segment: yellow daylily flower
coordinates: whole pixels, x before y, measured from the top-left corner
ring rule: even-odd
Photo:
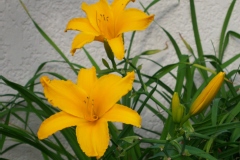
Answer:
[[[193,103],[191,106],[189,113],[190,117],[191,116],[201,113],[204,109],[206,109],[216,95],[219,90],[220,89],[222,84],[224,80],[225,74],[224,72],[219,72],[209,83],[203,90]]]
[[[153,20],[154,19],[154,15],[149,16],[143,12],[135,8],[131,8],[125,9],[126,5],[131,1],[136,1],[134,0],[114,0],[110,6],[107,0],[100,0],[94,4],[88,4],[84,2],[82,3],[81,8],[86,14],[86,18],[75,18],[71,19],[68,23],[65,31],[70,30],[76,30],[81,32],[75,36],[72,44],[71,53],[74,54],[77,49],[82,48],[86,44],[91,42],[95,40],[103,42],[106,40],[110,46],[116,58],[120,60],[124,58],[124,52],[123,33],[125,32],[137,30],[142,30],[146,29]]]
[[[61,111],[44,120],[39,129],[37,134],[39,139],[44,139],[58,131],[68,127],[76,126],[76,134],[79,145],[85,154],[90,157],[96,157],[98,158],[102,157],[108,146],[110,138],[109,139],[108,121],[116,122],[120,122],[133,125],[137,127],[141,127],[141,117],[137,112],[127,107],[117,103],[123,95],[127,94],[132,88],[134,77],[134,72],[129,72],[124,78],[113,74],[105,75],[99,78],[96,77],[96,69],[93,67],[89,69],[81,69],[79,72],[77,82],[76,84],[69,80],[66,81],[62,80],[51,80],[46,76],[41,77],[40,81],[44,89],[44,95],[53,106],[58,107]]]

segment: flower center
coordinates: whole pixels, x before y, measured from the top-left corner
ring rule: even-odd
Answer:
[[[113,38],[114,34],[114,27],[112,23],[111,17],[109,15],[101,13],[99,14],[98,12],[96,15],[97,24],[100,31],[100,34],[104,36],[105,38],[109,39]]]
[[[94,100],[89,98],[88,96],[84,102],[86,105],[86,112],[84,116],[84,118],[88,121],[95,121],[99,118],[96,113],[94,109]]]

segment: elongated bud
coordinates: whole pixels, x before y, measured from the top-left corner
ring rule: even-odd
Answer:
[[[104,47],[108,57],[111,61],[114,69],[116,69],[116,64],[114,59],[114,55],[111,48],[108,43],[106,39],[104,39]]]
[[[184,110],[184,106],[181,104],[180,103],[179,97],[177,92],[174,92],[172,99],[172,112],[173,122],[178,123],[180,123],[183,116]]]
[[[110,47],[107,41],[108,40],[104,40],[104,47],[108,57],[110,60],[114,60],[114,55],[111,48]]]
[[[195,115],[200,113],[205,109],[206,109],[216,95],[219,90],[220,89],[222,84],[224,80],[225,73],[223,72],[219,72],[209,83],[203,90],[194,102],[192,104],[189,113],[190,116]]]

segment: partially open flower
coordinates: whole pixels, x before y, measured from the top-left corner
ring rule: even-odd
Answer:
[[[200,113],[205,109],[206,109],[218,92],[221,87],[222,83],[223,83],[225,74],[224,72],[221,72],[217,74],[209,83],[203,90],[194,102],[192,104],[189,113],[190,116],[195,115]]]

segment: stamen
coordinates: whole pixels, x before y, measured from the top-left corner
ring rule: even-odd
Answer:
[[[97,11],[96,14],[96,19],[97,25],[101,34],[102,35],[107,38],[111,37],[110,36],[109,32],[108,31],[109,16],[107,16],[104,14],[99,14]]]
[[[95,112],[94,107],[94,101],[95,100],[91,99],[91,104],[89,103],[90,97],[86,97],[86,101],[85,99],[84,102],[86,105],[86,111],[88,112],[85,113],[84,118],[89,121],[94,121],[98,119],[98,117]]]

